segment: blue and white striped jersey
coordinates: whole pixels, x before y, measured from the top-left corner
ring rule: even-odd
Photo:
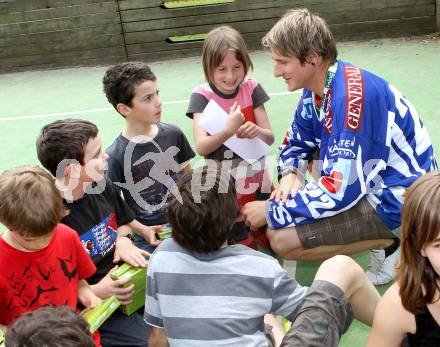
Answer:
[[[266,201],[266,216],[269,226],[275,229],[311,223],[315,220],[332,216],[349,209],[365,196],[372,205],[385,225],[392,230],[400,226],[400,222],[404,191],[416,178],[429,171],[438,170],[430,138],[413,105],[394,87],[378,76],[339,60],[336,73],[331,83],[326,112],[318,113],[314,94],[309,90],[304,90],[296,111],[292,125],[279,151],[278,173],[292,168],[304,173],[315,149],[319,149],[320,170],[321,176],[318,182],[310,182],[292,198],[284,202]]]

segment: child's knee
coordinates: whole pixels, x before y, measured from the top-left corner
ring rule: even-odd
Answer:
[[[315,280],[324,280],[332,283],[344,290],[352,283],[360,278],[360,276],[364,276],[362,268],[351,258],[347,256],[343,255],[338,255],[324,261],[321,265],[316,275]]]

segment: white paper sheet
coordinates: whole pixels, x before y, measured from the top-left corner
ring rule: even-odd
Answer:
[[[232,137],[225,141],[224,145],[233,151],[242,158],[251,163],[259,159],[264,156],[269,152],[270,148],[265,142],[258,138],[250,139],[245,139],[239,138],[234,134]],[[211,99],[203,112],[198,125],[213,136],[223,130],[226,124],[228,115],[215,101]]]

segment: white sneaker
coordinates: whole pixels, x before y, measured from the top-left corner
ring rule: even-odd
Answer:
[[[394,280],[396,273],[396,265],[400,257],[400,246],[392,254],[385,258],[385,250],[370,250],[370,263],[365,274],[372,284],[377,285],[381,285],[386,284]]]

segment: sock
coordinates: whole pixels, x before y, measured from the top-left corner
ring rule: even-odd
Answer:
[[[400,244],[400,240],[398,238],[394,238],[393,241],[393,243],[388,247],[384,249],[385,253],[385,258],[392,254],[393,253],[397,250]]]

